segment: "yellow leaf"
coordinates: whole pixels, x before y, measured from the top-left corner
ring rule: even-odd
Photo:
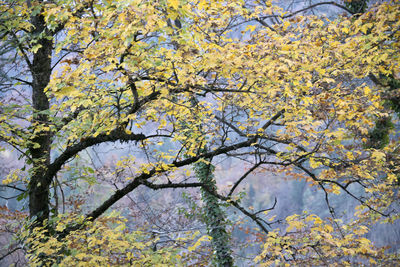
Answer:
[[[325,228],[326,232],[331,233],[333,231],[333,227],[329,225],[325,225]]]
[[[61,98],[65,96],[76,96],[80,93],[79,92],[75,87],[71,86],[66,86],[55,92],[54,93],[57,99]]]
[[[197,6],[198,8],[202,10],[206,8],[208,6],[207,1],[203,0],[201,0]]]
[[[170,6],[175,9],[178,9],[179,7],[179,5],[180,1],[178,0],[168,0],[168,2],[169,6]]]
[[[290,25],[290,22],[286,20],[283,25],[283,30],[285,30],[285,32]]]
[[[286,45],[282,45],[281,50],[284,51],[288,51],[292,49],[293,48],[289,45],[285,44]]]
[[[254,25],[248,25],[245,30],[246,31],[250,30],[252,33],[256,28],[256,26]]]
[[[354,156],[352,152],[348,151],[346,154],[347,158],[350,160],[354,160]]]
[[[371,157],[378,161],[382,160],[386,157],[385,153],[378,151],[373,151],[371,155]]]
[[[196,243],[188,248],[189,251],[194,251],[199,245],[200,247],[201,242],[205,241],[209,241],[212,239],[210,238],[212,237],[205,235],[203,236],[196,241]]]
[[[60,232],[64,230],[65,228],[65,226],[63,225],[57,224],[56,229],[57,232]]]

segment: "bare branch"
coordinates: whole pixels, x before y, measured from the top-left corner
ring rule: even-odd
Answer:
[[[345,192],[356,200],[360,202],[360,203],[368,208],[373,211],[381,215],[382,216],[387,217],[390,215],[381,212],[372,207],[363,200],[352,193],[346,188],[348,186],[343,186],[343,185],[336,181],[330,180],[321,180],[316,177],[316,175],[311,172],[311,171],[304,167],[300,164],[295,164],[296,166],[302,170],[308,175],[315,181],[319,183],[318,184],[322,185],[324,183],[330,183],[334,184],[338,186]]]
[[[235,183],[231,189],[227,196],[230,197],[233,193],[235,190],[244,179],[256,169],[262,164],[263,164],[263,162],[259,162],[256,164],[240,177]]]
[[[15,247],[15,248],[9,251],[5,254],[1,256],[0,257],[0,261],[4,260],[6,257],[23,248],[19,247]]]
[[[22,54],[24,59],[28,66],[31,71],[32,71],[33,67],[32,63],[29,59],[29,58],[26,53],[25,49],[23,48],[21,43],[20,43],[18,38],[16,34],[15,33],[11,31],[12,37],[13,35],[13,40],[16,44],[18,48]]]
[[[25,190],[12,185],[0,185],[0,187],[4,187],[11,188],[18,191],[25,193],[27,191]]]
[[[292,17],[300,13],[314,8],[318,6],[325,5],[333,5],[342,9],[353,15],[356,14],[346,7],[333,1],[328,1],[330,2],[322,2],[314,4],[304,8],[285,15],[269,15],[258,18],[260,19],[275,18],[279,18],[283,19],[287,18]]]
[[[151,183],[146,180],[144,180],[140,183],[154,190],[156,190],[168,188],[184,188],[201,187],[205,185],[202,183],[173,183],[161,184],[157,184]]]

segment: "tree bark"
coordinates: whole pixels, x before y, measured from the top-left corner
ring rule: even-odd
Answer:
[[[199,162],[195,164],[195,173],[200,182],[204,184],[209,191],[202,189],[202,199],[204,202],[204,213],[209,235],[212,237],[211,243],[215,254],[215,265],[219,267],[229,267],[234,265],[234,261],[231,255],[231,251],[229,243],[230,237],[225,228],[226,224],[225,215],[219,204],[219,200],[215,195],[217,192],[216,182],[212,172],[214,168],[211,163]]]
[[[45,174],[50,163],[50,154],[51,134],[47,127],[49,122],[48,115],[43,112],[49,110],[49,101],[44,91],[50,80],[51,70],[51,61],[53,41],[46,38],[49,33],[42,15],[32,16],[31,21],[34,27],[32,34],[32,38],[36,39],[38,44],[42,46],[33,55],[33,60],[30,69],[32,76],[32,94],[33,114],[31,143],[29,149],[32,159],[32,171],[29,183],[29,212],[30,218],[35,218],[35,225],[42,225],[44,221],[49,218],[49,187],[51,182],[51,178],[46,176]]]

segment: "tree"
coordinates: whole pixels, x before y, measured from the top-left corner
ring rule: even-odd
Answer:
[[[397,77],[399,72],[399,1],[383,3],[353,17],[341,16],[336,20],[313,16],[299,16],[300,12],[286,13],[269,1],[168,1],[23,1],[1,1],[0,31],[2,56],[7,64],[2,64],[2,95],[0,124],[1,142],[17,150],[25,161],[25,170],[11,173],[2,183],[25,181],[29,203],[30,233],[38,238],[27,237],[33,262],[69,264],[91,260],[113,264],[130,263],[132,259],[149,263],[144,249],[143,258],[129,248],[129,244],[143,238],[135,232],[125,236],[121,235],[123,220],[117,216],[102,217],[115,203],[140,186],[156,189],[200,187],[221,200],[226,201],[251,218],[265,233],[272,224],[262,218],[262,213],[246,210],[234,193],[239,184],[259,166],[275,166],[285,173],[301,172],[305,179],[325,192],[328,206],[334,220],[331,226],[310,214],[305,220],[326,228],[307,227],[294,216],[289,218],[286,238],[280,239],[275,231],[270,231],[261,261],[268,257],[296,262],[295,253],[307,256],[319,263],[327,258],[344,260],[334,250],[346,248],[355,260],[363,256],[378,260],[386,257],[372,249],[368,240],[363,239],[364,228],[358,231],[357,245],[340,242],[329,233],[335,230],[344,236],[341,226],[329,202],[329,194],[347,193],[361,203],[357,222],[369,225],[384,217],[389,222],[397,217],[392,204],[397,200],[395,184],[398,153],[398,140],[388,140],[388,146],[370,148],[366,144],[375,121],[391,115],[383,104],[383,89],[367,83],[371,75]],[[130,167],[135,169],[122,186],[95,208],[81,217],[74,213],[58,215],[52,208],[52,196],[57,192],[57,179],[67,171],[69,162],[76,160],[84,149],[110,142],[126,143],[141,151],[118,161],[118,168]],[[185,182],[185,177],[180,171],[200,161],[223,156],[234,156],[253,163],[254,167],[239,178],[227,195],[223,195],[203,181]],[[312,242],[294,243],[292,229],[303,233],[319,231]],[[103,256],[95,260],[91,250],[80,241],[99,240],[98,252]],[[362,186],[369,198],[354,195],[350,189],[354,183]],[[118,247],[107,246],[107,241],[96,235],[97,231],[106,231]],[[316,5],[334,5],[353,14],[354,10],[333,1]],[[178,253],[167,249],[165,259],[171,263]],[[330,249],[322,256],[312,250],[319,246]],[[267,23],[269,19],[283,22],[272,25]],[[170,149],[164,151],[160,146],[169,143]],[[329,246],[319,240],[326,236]],[[355,241],[350,237],[345,242]]]
[[[218,194],[215,179],[213,175],[214,170],[214,166],[207,162],[198,162],[195,166],[195,171],[199,181],[203,183],[207,189],[202,189],[202,198],[205,204],[204,213],[205,220],[208,228],[208,232],[212,239],[212,243],[215,250],[216,257],[215,262],[215,266],[233,266],[233,259],[231,255],[231,250],[229,245],[230,241],[226,229],[226,220],[222,210],[219,204],[219,199],[214,195]]]

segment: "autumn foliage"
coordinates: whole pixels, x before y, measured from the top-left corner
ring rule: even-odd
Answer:
[[[253,263],[269,266],[282,264],[313,265],[396,264],[399,256],[375,245],[364,236],[375,222],[391,223],[398,219],[399,143],[396,127],[386,127],[386,141],[379,146],[371,146],[371,134],[378,121],[389,118],[397,123],[393,106],[400,88],[386,82],[400,80],[400,6],[397,0],[372,5],[361,14],[344,13],[333,18],[286,11],[271,1],[168,0],[78,1],[10,1],[0,0],[0,34],[4,64],[12,69],[3,82],[0,107],[0,141],[3,149],[14,149],[24,161],[24,169],[13,170],[2,181],[3,185],[22,185],[27,190],[24,196],[29,202],[29,215],[18,234],[31,264],[69,266],[136,265],[140,266],[194,264],[196,249],[202,249],[209,237],[188,232],[183,238],[154,252],[151,248],[154,241],[143,229],[130,229],[123,215],[106,213],[124,197],[141,186],[154,189],[199,187],[251,218],[259,228],[264,243]],[[234,156],[256,167],[263,167],[302,179],[324,192],[331,217],[323,218],[305,212],[276,220],[267,214],[249,210],[242,206],[236,185],[229,193],[211,190],[200,181],[186,182],[193,174],[193,164]],[[90,206],[79,215],[70,207],[63,213],[51,208],[55,195],[79,171],[81,180],[100,172],[84,165],[74,172],[72,165],[87,148],[112,142],[134,148],[112,166],[120,187],[109,194],[103,202]],[[347,194],[360,204],[351,220],[341,220],[329,205],[329,196]],[[362,196],[354,192],[355,184],[363,190]],[[335,4],[347,12],[346,5]],[[82,195],[83,204],[91,200]]]

